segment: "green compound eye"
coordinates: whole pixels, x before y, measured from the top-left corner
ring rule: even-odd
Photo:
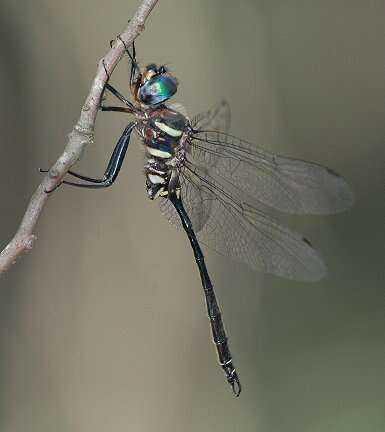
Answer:
[[[140,100],[144,103],[150,105],[154,104],[155,105],[161,103],[165,101],[175,94],[177,90],[177,80],[169,74],[165,73],[160,75],[155,76],[150,79],[140,88],[139,95]]]

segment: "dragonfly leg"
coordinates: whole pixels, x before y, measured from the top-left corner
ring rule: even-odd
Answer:
[[[107,70],[106,65],[104,60],[103,58],[102,62],[106,76],[107,76],[107,81],[104,88],[108,90],[117,98],[132,110],[124,112],[133,112],[131,111],[135,109],[134,108],[133,104],[129,101],[117,90],[110,84],[108,82],[110,78],[110,76]],[[103,111],[103,106],[101,103],[100,107]]]
[[[181,220],[184,229],[188,237],[193,250],[195,259],[199,269],[202,285],[204,291],[208,315],[209,316],[213,340],[217,350],[218,358],[220,364],[225,374],[227,381],[231,386],[234,394],[238,397],[241,391],[241,384],[232,359],[228,344],[228,340],[221,317],[221,312],[217,302],[213,286],[210,279],[205,262],[203,254],[193,229],[191,221],[185,209],[181,200],[173,190],[176,190],[172,187],[170,194],[170,188],[168,198],[174,206]]]
[[[107,82],[109,81],[110,77],[109,71],[108,73],[106,66],[105,61],[103,58],[102,62],[105,73],[107,78]]]
[[[131,114],[132,112],[133,111],[129,108],[122,107],[116,106],[107,106],[101,105],[100,108],[101,111],[118,112],[122,112]]]
[[[117,178],[123,162],[128,146],[133,128],[135,127],[135,123],[131,122],[125,129],[114,149],[104,174],[102,178],[94,178],[82,175],[70,170],[68,174],[89,183],[78,183],[66,181],[63,181],[63,184],[86,188],[103,188],[111,186]]]
[[[131,113],[135,111],[135,109],[132,103],[125,98],[122,94],[111,85],[108,83],[106,83],[105,88],[106,89],[111,92],[114,96],[127,106],[128,106],[130,110],[124,112],[128,112]],[[103,106],[102,104],[100,108],[103,110]]]
[[[130,108],[125,110],[122,108],[121,110],[117,107],[104,107],[102,103],[100,107],[102,111],[115,111],[131,113],[135,111],[134,105],[128,100],[117,90],[110,84],[108,83],[110,76],[107,70],[104,59],[103,59],[102,63],[107,77],[107,82],[105,85],[105,89],[109,90],[114,96],[127,106]],[[130,87],[131,87],[135,74],[135,70],[140,71],[139,67],[136,61],[136,52],[134,42],[132,44],[133,50],[133,54],[130,53],[126,44],[119,34],[117,37],[124,46],[125,50],[131,61],[130,82]],[[111,46],[113,41],[109,41]],[[111,110],[110,108],[115,108]]]
[[[131,62],[130,77],[129,81],[131,89],[135,75],[135,70],[137,70],[139,74],[140,73],[140,69],[136,60],[136,54],[135,41],[132,42],[132,55],[130,52],[126,44],[119,34],[117,37],[124,46],[127,54]]]

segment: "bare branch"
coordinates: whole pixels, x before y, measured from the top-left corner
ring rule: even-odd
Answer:
[[[33,233],[41,213],[48,199],[53,195],[46,192],[56,188],[72,165],[80,159],[87,145],[93,141],[94,133],[94,126],[103,90],[107,80],[106,69],[109,77],[125,52],[125,45],[130,46],[137,36],[143,31],[145,22],[158,0],[143,0],[126,28],[120,35],[124,43],[117,39],[105,57],[99,61],[97,72],[88,96],[84,104],[78,121],[69,135],[68,140],[63,153],[45,176],[33,195],[30,201],[21,223],[14,237],[0,254],[0,274],[5,272],[17,259],[21,255],[32,248],[33,244],[37,237]]]

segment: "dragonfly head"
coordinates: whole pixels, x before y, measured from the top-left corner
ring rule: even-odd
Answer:
[[[165,66],[158,66],[155,64],[148,64],[145,68],[134,84],[134,96],[137,101],[145,105],[156,105],[164,102],[174,95],[177,90],[178,83],[177,79],[170,74]]]

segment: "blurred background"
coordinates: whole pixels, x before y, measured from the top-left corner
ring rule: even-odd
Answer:
[[[225,96],[232,106],[232,133],[286,155],[322,163],[345,175],[358,197],[352,210],[332,217],[281,217],[281,221],[306,235],[321,250],[329,268],[329,276],[317,284],[306,284],[255,273],[206,249],[205,253],[222,308],[230,344],[245,391],[235,400],[217,364],[210,334],[199,277],[187,239],[161,216],[157,204],[146,197],[142,172],[143,151],[137,139],[130,146],[123,171],[114,187],[103,191],[87,191],[62,187],[51,197],[37,228],[38,239],[32,252],[22,258],[0,281],[0,432],[196,431],[325,432],[379,432],[385,430],[385,387],[384,156],[384,74],[383,1],[225,0],[161,0],[136,43],[140,63],[166,63],[181,82],[176,100],[184,104],[191,115],[209,108]],[[0,240],[2,249],[17,228],[30,197],[41,179],[37,167],[49,167],[60,153],[78,116],[100,59],[136,9],[138,1],[117,0],[112,3],[103,1],[1,0],[0,5],[1,30],[1,77]],[[112,149],[128,120],[124,115],[107,113],[98,115],[95,144],[89,147],[75,170],[92,175],[101,174]],[[110,81],[127,94],[128,64],[123,60]]]

